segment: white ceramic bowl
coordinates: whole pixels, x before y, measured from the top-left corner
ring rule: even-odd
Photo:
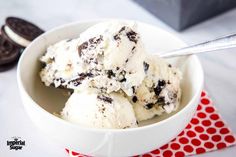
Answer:
[[[138,128],[121,130],[105,129],[92,129],[70,123],[63,120],[53,115],[52,112],[60,112],[66,100],[66,97],[62,95],[61,90],[47,87],[42,84],[39,77],[39,72],[40,68],[39,57],[42,56],[48,46],[63,39],[78,37],[80,33],[90,26],[98,22],[99,21],[92,21],[88,22],[79,22],[66,25],[59,27],[47,32],[36,39],[26,48],[21,57],[18,65],[17,78],[22,101],[25,108],[30,118],[38,128],[42,130],[48,137],[53,139],[65,147],[75,151],[94,156],[130,156],[144,153],[155,149],[165,144],[178,135],[185,127],[192,117],[196,109],[201,93],[203,82],[203,73],[201,65],[197,57],[193,56],[178,58],[174,58],[169,61],[180,68],[183,73],[182,87],[183,95],[180,109],[175,113],[168,115],[164,115],[142,123],[143,126]],[[148,52],[157,52],[177,48],[185,45],[183,42],[171,34],[156,27],[146,24],[138,22],[138,28]]]

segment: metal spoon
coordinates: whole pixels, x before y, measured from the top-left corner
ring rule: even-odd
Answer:
[[[208,52],[225,49],[232,48],[236,47],[236,34],[232,34],[224,37],[219,38],[209,41],[201,43],[187,47],[182,48],[180,49],[169,51],[159,54],[160,57],[166,58],[180,56],[194,54],[206,52]]]

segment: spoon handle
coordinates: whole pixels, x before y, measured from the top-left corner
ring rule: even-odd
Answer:
[[[194,54],[205,52],[207,52],[219,50],[225,49],[232,48],[236,47],[236,34],[232,34],[224,37],[219,38],[209,41],[205,42],[195,45],[179,49],[170,51],[163,53],[162,52],[159,56],[164,58],[180,56]]]

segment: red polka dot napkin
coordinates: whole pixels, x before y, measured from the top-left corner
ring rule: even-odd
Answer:
[[[174,139],[167,144],[157,149],[145,154],[139,156],[143,157],[181,157],[190,155],[199,154],[212,151],[228,147],[236,144],[236,137],[225,123],[217,112],[206,92],[204,91],[201,96],[201,100],[199,104],[195,115],[190,122],[182,132]],[[69,155],[73,157],[84,157],[84,155],[66,149]]]

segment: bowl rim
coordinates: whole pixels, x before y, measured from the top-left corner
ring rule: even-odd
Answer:
[[[67,125],[73,128],[75,128],[92,132],[98,132],[103,133],[107,132],[120,133],[124,133],[136,131],[140,131],[150,129],[154,127],[158,127],[158,126],[171,120],[178,116],[188,108],[191,106],[189,105],[194,103],[193,102],[198,96],[202,91],[204,76],[203,69],[200,61],[196,55],[193,55],[187,56],[192,58],[198,64],[195,64],[199,67],[200,75],[200,79],[199,84],[200,84],[198,88],[194,94],[191,99],[181,110],[177,112],[173,115],[158,122],[151,124],[135,128],[121,129],[116,129],[96,128],[92,128],[69,122],[58,117],[49,112],[36,103],[26,90],[21,79],[21,69],[23,60],[26,55],[30,52],[31,46],[38,42],[40,39],[55,31],[61,31],[59,30],[82,24],[96,23],[108,20],[115,20],[131,22],[134,21],[142,25],[145,25],[149,27],[161,29],[165,33],[170,35],[184,45],[186,45],[186,43],[182,40],[171,33],[165,30],[154,25],[134,20],[121,19],[117,18],[115,19],[103,18],[101,19],[87,20],[83,20],[66,24],[58,26],[47,31],[38,37],[32,42],[29,44],[22,54],[19,60],[17,68],[17,82],[20,93],[24,93],[20,96],[27,96],[31,102],[31,103],[28,104],[31,105],[44,115],[53,120],[57,121],[63,125]],[[23,106],[27,105],[22,102]]]

